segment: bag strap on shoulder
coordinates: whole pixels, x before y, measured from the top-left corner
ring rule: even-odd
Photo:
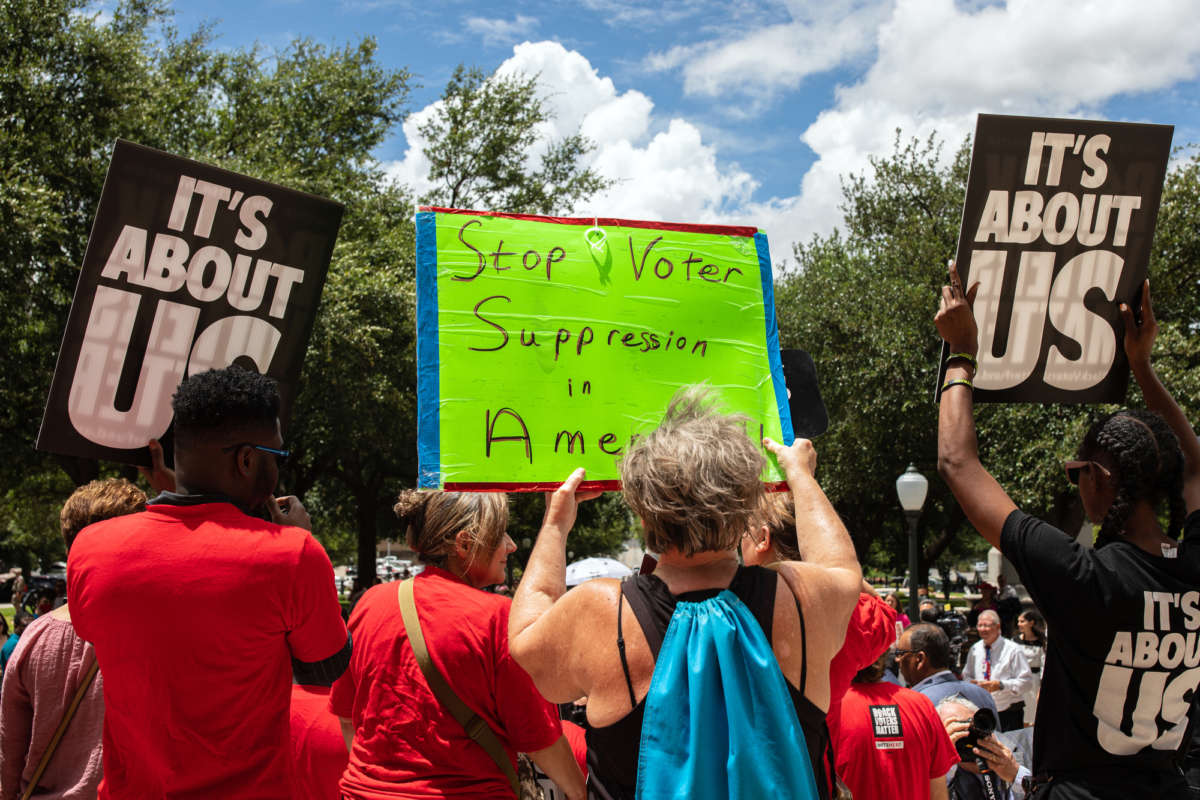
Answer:
[[[25,790],[21,796],[21,800],[29,800],[50,762],[66,730],[94,679],[98,671],[98,661],[93,659],[91,666],[85,674],[39,762]]]
[[[398,591],[402,620],[415,657],[423,675],[436,698],[464,729],[470,738],[482,747],[504,773],[516,797],[520,797],[520,784],[505,749],[498,736],[487,723],[461,700],[432,661],[425,641],[415,605],[413,579],[409,578],[400,583]]]

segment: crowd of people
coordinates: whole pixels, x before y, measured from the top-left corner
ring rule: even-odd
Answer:
[[[532,796],[532,776],[542,772],[566,798],[922,798],[941,799],[1189,797],[1187,769],[1200,673],[1200,441],[1150,365],[1156,326],[1146,287],[1140,323],[1125,309],[1125,351],[1149,409],[1116,412],[1095,423],[1066,469],[1099,533],[1095,549],[1019,510],[978,459],[971,398],[978,343],[970,299],[953,268],[934,324],[951,347],[938,424],[939,469],[977,531],[1012,562],[1033,602],[1006,622],[1003,593],[975,610],[978,638],[957,670],[957,628],[949,633],[932,607],[913,620],[863,580],[850,535],[816,479],[817,455],[811,441],[762,442],[786,474],[788,492],[764,493],[764,452],[706,388],[688,388],[675,397],[657,428],[632,444],[619,463],[623,495],[658,561],[627,579],[594,579],[567,590],[566,544],[585,493],[580,469],[548,496],[541,531],[513,598],[483,589],[503,582],[512,544],[503,494],[402,491],[394,510],[424,568],[417,577],[370,587],[344,618],[330,562],[299,499],[274,496],[283,449],[274,381],[234,367],[189,376],[174,393],[175,469],[152,444],[151,499],[127,480],[101,480],[78,489],[63,506],[60,525],[68,552],[67,604],[38,615],[10,649],[0,694],[0,798],[507,798]],[[1037,703],[1035,725],[1026,727],[1025,706]]]

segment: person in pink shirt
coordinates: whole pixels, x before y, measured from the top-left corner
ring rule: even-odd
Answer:
[[[64,714],[95,661],[94,648],[75,633],[67,604],[42,615],[30,624],[9,661],[0,692],[0,800],[16,800],[28,786]],[[104,711],[101,676],[96,674],[39,779],[33,796],[40,798],[95,798],[102,775],[101,747]],[[125,479],[97,480],[77,489],[66,502],[60,514],[61,529],[68,551],[80,530],[96,521],[144,510],[147,497],[141,490]]]
[[[902,625],[902,629],[906,629],[912,624],[910,619],[901,607],[896,593],[889,593],[883,598],[884,602],[896,612],[896,621]]]

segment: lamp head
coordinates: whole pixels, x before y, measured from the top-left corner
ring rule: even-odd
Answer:
[[[896,481],[897,494],[902,508],[907,512],[916,512],[921,510],[926,499],[928,488],[928,481],[916,468],[914,464],[910,464],[905,472]]]

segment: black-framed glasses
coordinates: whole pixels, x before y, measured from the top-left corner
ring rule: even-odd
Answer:
[[[893,648],[893,654],[898,657],[905,655],[916,654],[924,651],[920,649],[907,649]]]
[[[248,446],[259,451],[275,455],[278,462],[282,462],[290,457],[290,451],[260,445],[250,442],[241,442],[221,448],[225,452],[231,452],[240,448]]]
[[[1082,471],[1089,470],[1094,467],[1103,475],[1107,478],[1111,478],[1111,473],[1102,465],[1094,461],[1085,460],[1065,461],[1064,466],[1069,482],[1074,485],[1078,485],[1079,478]]]

